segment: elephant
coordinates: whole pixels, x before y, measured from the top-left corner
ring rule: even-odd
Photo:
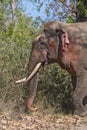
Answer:
[[[86,100],[84,100],[87,95],[87,22],[70,23],[66,23],[58,21],[48,21],[44,26],[42,33],[36,38],[34,40],[32,44],[32,49],[29,61],[28,69],[29,71],[29,75],[26,77],[20,80],[16,81],[16,83],[27,82],[31,83],[30,84],[30,86],[29,97],[27,103],[27,109],[30,110],[36,111],[38,107],[34,108],[32,106],[33,102],[36,94],[38,81],[38,75],[40,67],[42,66],[45,71],[46,67],[46,66],[52,63],[57,63],[62,67],[60,68],[64,69],[70,73],[72,81],[73,89],[73,95],[74,113],[75,115],[84,116],[87,114],[86,105]]]

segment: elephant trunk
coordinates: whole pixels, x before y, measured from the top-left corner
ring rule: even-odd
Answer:
[[[28,71],[28,76],[22,79],[16,81],[16,83],[29,82],[30,86],[29,84],[30,88],[29,86],[30,90],[29,88],[29,97],[27,103],[27,109],[35,111],[38,109],[36,108],[32,108],[32,103],[33,105],[34,98],[36,94],[37,89],[38,77],[38,71],[40,68],[42,64],[43,63],[36,63],[38,62],[38,58],[36,57],[35,59],[35,54],[32,50],[29,61],[28,69],[29,73]]]
[[[29,84],[29,96],[27,102],[27,109],[30,110],[36,111],[37,109],[38,108],[33,108],[32,106],[34,99],[36,95],[37,88],[38,80],[38,72],[31,80]]]
[[[33,77],[29,82],[29,97],[27,103],[27,109],[30,110],[36,111],[37,109],[38,108],[33,108],[32,105],[36,94],[38,81],[38,71],[41,65],[41,63],[39,63],[39,67],[36,68],[35,66],[37,66],[38,62],[37,64],[37,59],[35,57],[34,53],[32,52],[30,56],[30,58],[28,68],[29,74],[31,74],[31,73],[34,69],[34,68],[38,69],[36,70],[36,74],[33,75]],[[27,80],[29,78],[28,76]]]

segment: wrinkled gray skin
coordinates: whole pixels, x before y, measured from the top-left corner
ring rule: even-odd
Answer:
[[[79,23],[75,23],[71,24],[53,21],[54,22],[49,22],[45,24],[44,29],[42,33],[39,37],[35,39],[33,43],[32,52],[30,57],[29,68],[29,72],[31,72],[36,64],[41,62],[42,63],[42,67],[45,68],[47,64],[53,63],[57,62],[63,69],[65,69],[71,74],[73,87],[74,89],[73,97],[73,101],[75,108],[74,114],[82,116],[86,116],[87,112],[85,105],[86,102],[84,101],[83,103],[83,99],[87,96],[87,22]],[[37,110],[37,108],[32,108],[32,104],[36,93],[38,77],[37,74],[31,79],[30,84],[30,91],[28,100],[27,104],[27,108],[33,110]],[[58,34],[60,33],[58,32],[60,28],[64,28],[66,31],[68,35],[69,44],[63,48],[65,49],[63,52],[63,50],[62,40],[63,36]]]

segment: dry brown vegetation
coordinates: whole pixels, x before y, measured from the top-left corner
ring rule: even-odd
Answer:
[[[43,112],[38,112],[30,114],[9,111],[10,112],[1,112],[0,115],[0,130],[87,130],[87,120],[86,116],[85,118],[81,118],[78,116],[65,115],[55,114],[47,114]]]

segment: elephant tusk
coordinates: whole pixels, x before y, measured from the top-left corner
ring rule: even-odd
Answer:
[[[39,69],[42,63],[38,63],[35,67],[30,75],[26,78],[26,77],[20,80],[17,80],[16,83],[20,83],[29,81],[37,72]]]
[[[28,81],[36,74],[40,67],[42,63],[38,63],[35,67],[32,72],[26,80],[27,81]]]
[[[26,82],[26,77],[20,80],[17,80],[16,83],[19,83]]]

